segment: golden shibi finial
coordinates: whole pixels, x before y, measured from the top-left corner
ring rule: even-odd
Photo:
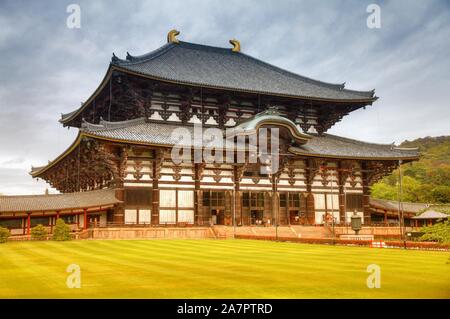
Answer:
[[[180,32],[174,29],[170,31],[169,30],[167,37],[167,42],[170,43],[179,43],[179,40],[175,37],[177,36],[181,33]]]
[[[241,48],[240,43],[238,40],[234,39],[230,40],[229,39],[230,44],[234,45],[233,46],[232,51],[235,52],[240,52]]]

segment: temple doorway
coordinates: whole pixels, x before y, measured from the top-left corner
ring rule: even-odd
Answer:
[[[251,225],[262,225],[263,223],[263,210],[252,210],[251,213]]]
[[[289,220],[291,225],[299,225],[300,223],[300,214],[299,210],[290,210],[289,213]]]
[[[216,209],[212,209],[211,212],[212,224],[215,225],[224,225],[225,223],[225,217],[224,210]]]

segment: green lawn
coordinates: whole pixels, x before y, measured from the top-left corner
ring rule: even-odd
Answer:
[[[0,245],[0,298],[450,298],[450,261],[448,252],[439,252],[318,245],[242,240],[159,240],[137,241],[98,241],[46,242],[13,242]],[[368,289],[366,283],[367,274],[366,269],[369,264],[378,264],[381,268],[381,289]],[[78,264],[81,269],[81,289],[70,289],[66,287],[67,269],[68,264]]]

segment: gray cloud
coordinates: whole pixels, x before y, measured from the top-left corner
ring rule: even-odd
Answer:
[[[122,58],[128,51],[133,54],[143,54],[164,44],[167,31],[175,27],[182,32],[180,38],[186,41],[229,47],[228,40],[234,37],[240,40],[245,53],[306,76],[335,83],[346,82],[348,88],[366,90],[375,88],[380,100],[365,110],[359,110],[349,115],[331,129],[330,133],[376,142],[389,143],[430,135],[444,135],[449,133],[450,67],[450,4],[445,1],[263,1],[72,1],[39,2],[5,1],[0,2],[0,150],[0,193],[42,193],[47,185],[42,182],[33,181],[27,172],[32,165],[41,165],[60,154],[75,138],[77,130],[64,128],[57,121],[61,113],[72,111],[95,90],[104,75],[113,51]],[[366,6],[373,2],[381,6],[382,29],[366,28]],[[81,4],[81,29],[67,29],[66,24],[66,6],[71,3]]]

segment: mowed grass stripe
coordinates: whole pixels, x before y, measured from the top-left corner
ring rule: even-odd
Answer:
[[[95,241],[10,243],[0,246],[0,261],[6,270],[0,273],[0,297],[7,298],[25,297],[60,298],[109,298],[313,298],[390,298],[423,297],[450,298],[448,253],[440,252],[411,251],[332,246],[241,240],[135,240],[131,241]],[[82,273],[82,289],[69,289],[64,285],[68,274],[64,271],[70,263],[79,263]],[[378,264],[382,270],[382,289],[368,289],[366,285],[366,266],[372,263]]]
[[[176,275],[179,271],[176,265],[180,264],[184,265],[186,263],[181,263],[178,259],[171,263],[164,263],[162,274],[167,275],[166,273],[169,268],[171,270],[169,275],[172,277]],[[135,245],[135,242],[127,242],[127,246],[121,247],[116,247],[115,254],[118,259],[122,259],[128,255],[133,256],[129,253],[131,246]],[[203,273],[206,271],[216,269],[205,265],[199,264],[205,269],[187,269],[183,266],[182,272],[179,277],[186,277],[186,270],[193,274],[196,272]],[[141,253],[139,262],[139,268],[146,268],[147,271],[150,266],[154,273],[156,267],[152,267],[152,264],[148,264],[146,258]],[[156,264],[157,264],[160,259],[164,260],[164,258],[169,257],[173,257],[174,253],[172,248],[171,250],[165,249],[165,256],[160,255],[154,255],[154,260]],[[129,262],[126,266],[134,266]],[[101,244],[107,245],[107,242],[101,242]],[[95,253],[96,255],[99,251],[97,248]],[[177,280],[177,286],[179,286],[179,280]],[[121,250],[126,250],[126,252],[122,252]],[[113,262],[113,259],[109,259]],[[207,279],[205,283],[207,285]]]

